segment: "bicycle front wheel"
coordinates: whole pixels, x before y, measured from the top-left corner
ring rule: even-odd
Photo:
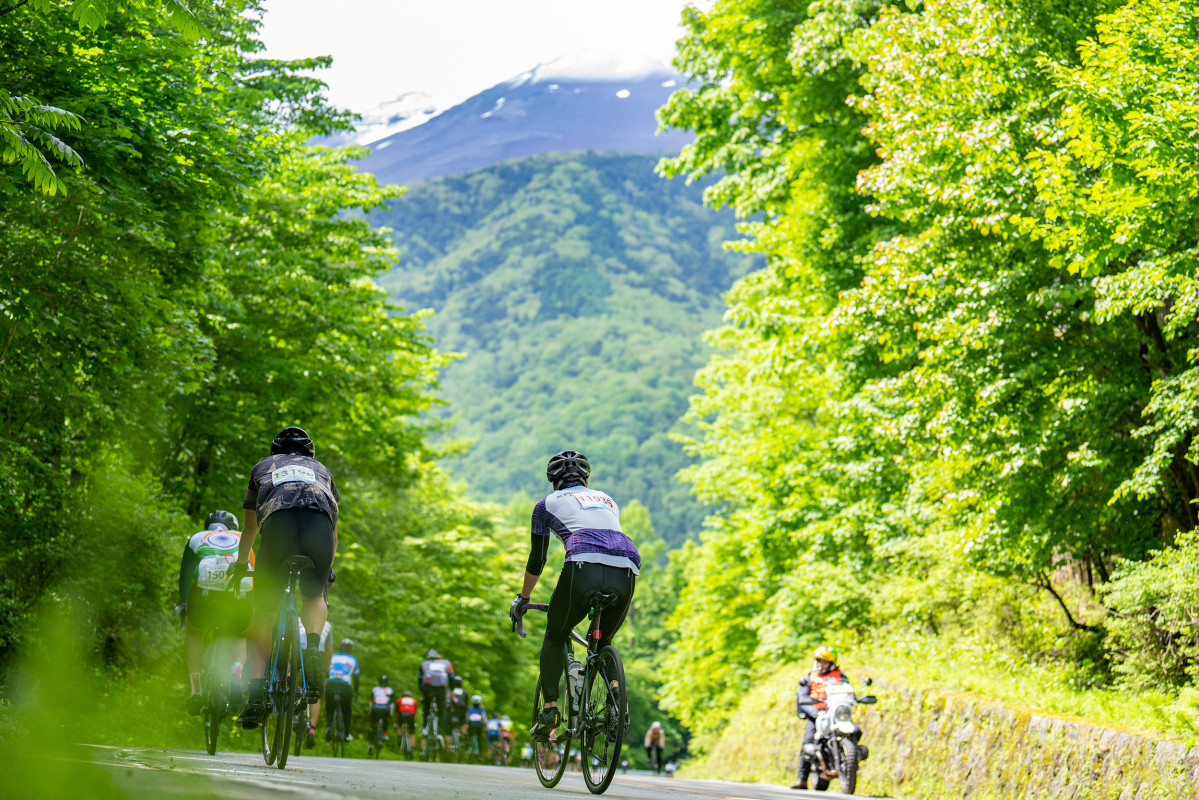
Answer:
[[[549,740],[545,742],[533,741],[533,763],[539,780],[544,787],[552,788],[558,784],[564,774],[569,756],[571,737],[569,722],[570,696],[564,672],[560,682],[558,698],[559,712],[559,724],[550,734]],[[539,678],[536,688],[532,719],[535,725],[544,704],[543,685]]]
[[[283,696],[284,704],[281,715],[281,733],[282,739],[278,762],[278,768],[285,768],[288,758],[288,751],[294,727],[294,721],[299,693],[299,683],[301,679],[301,665],[302,653],[299,643],[298,621],[293,617],[288,619],[291,630],[288,636],[290,643],[288,650],[290,658]]]
[[[219,734],[220,717],[215,709],[209,701],[203,711],[203,721],[205,733],[206,748],[209,755],[215,755],[217,747],[217,742]]]
[[[344,718],[342,709],[339,706],[333,710],[332,722],[330,726],[331,734],[331,744],[334,758],[344,757],[345,749],[345,742],[344,738],[345,734]]]
[[[626,685],[622,661],[615,648],[608,646],[600,651],[589,673],[584,695],[586,704],[582,710],[580,749],[585,783],[592,793],[601,794],[608,788],[619,765],[619,758],[627,721]]]

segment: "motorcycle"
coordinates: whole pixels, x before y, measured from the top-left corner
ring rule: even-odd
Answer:
[[[826,708],[817,716],[815,742],[804,746],[803,757],[809,760],[816,776],[815,790],[826,791],[832,778],[839,779],[842,793],[853,794],[855,790],[859,765],[869,757],[868,747],[859,743],[862,731],[853,720],[853,709],[858,704],[875,704],[878,698],[872,696],[857,697],[852,685],[847,681],[827,686]],[[868,687],[873,682],[868,677],[865,682]]]

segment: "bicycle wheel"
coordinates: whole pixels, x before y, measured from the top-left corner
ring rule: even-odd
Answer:
[[[289,648],[289,668],[286,675],[285,690],[282,694],[284,705],[280,715],[282,739],[277,766],[281,769],[285,768],[292,734],[301,678],[301,664],[302,654],[299,642],[298,620],[293,616],[289,615],[288,623],[290,630],[287,637],[290,641]]]
[[[625,677],[622,662],[616,650],[610,646],[602,648],[589,673],[584,695],[586,705],[582,710],[580,746],[585,784],[592,793],[601,794],[608,788],[619,765],[619,758],[627,717]]]
[[[307,732],[307,714],[298,709],[293,712],[292,731],[293,744],[292,745],[292,754],[298,756],[301,750],[303,741]]]
[[[220,717],[216,710],[211,703],[206,703],[203,713],[203,720],[205,735],[206,748],[209,755],[215,755],[217,742],[219,734]]]
[[[568,759],[571,739],[570,716],[570,698],[564,671],[559,688],[559,725],[551,732],[548,742],[533,741],[534,756],[533,763],[539,780],[544,787],[552,788],[558,784],[564,774]],[[532,720],[535,725],[544,703],[542,683],[540,677],[536,687]]]
[[[262,750],[265,762],[269,766],[274,764],[279,754],[279,746],[281,742],[281,728],[290,724],[290,717],[281,714],[284,701],[281,695],[284,685],[287,665],[290,661],[289,643],[286,636],[277,636],[273,645],[270,660],[267,666],[267,675],[263,698],[267,714],[261,726],[262,736]]]
[[[333,711],[332,722],[330,726],[331,734],[331,744],[334,758],[344,757],[345,749],[345,730],[343,713],[339,704]]]

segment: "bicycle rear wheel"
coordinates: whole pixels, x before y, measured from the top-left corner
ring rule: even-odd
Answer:
[[[585,690],[586,705],[582,710],[580,746],[585,784],[592,793],[601,794],[608,788],[617,768],[626,725],[627,711],[625,678],[622,661],[614,648],[609,646],[602,649],[593,663]]]
[[[558,784],[565,771],[569,755],[571,736],[569,722],[570,696],[564,671],[560,680],[558,700],[560,724],[552,731],[548,742],[533,741],[533,763],[539,780],[544,787],[552,788]],[[544,703],[542,682],[539,678],[536,688],[532,720],[535,725]]]
[[[307,732],[307,713],[301,713],[300,709],[293,710],[292,733],[293,742],[292,747],[292,754],[298,756],[301,750],[303,741]]]
[[[266,682],[263,699],[266,707],[266,715],[261,725],[262,749],[265,763],[269,766],[273,765],[277,759],[280,739],[280,729],[278,709],[283,704],[279,696],[289,658],[288,643],[285,636],[277,636],[273,644],[270,659],[267,665]]]
[[[333,715],[332,722],[330,726],[331,734],[331,744],[334,758],[344,757],[345,749],[345,729],[343,713],[339,704],[333,711]]]
[[[205,733],[206,748],[209,755],[215,755],[217,742],[219,734],[220,717],[211,702],[207,702],[203,711],[203,721]]]
[[[302,654],[299,642],[298,620],[289,616],[289,664],[283,696],[284,706],[280,715],[281,721],[281,733],[282,738],[277,767],[284,769],[288,759],[288,751],[293,730],[301,677],[301,664]]]

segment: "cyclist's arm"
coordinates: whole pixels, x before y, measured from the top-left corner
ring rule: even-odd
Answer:
[[[242,564],[246,564],[250,563],[252,550],[258,531],[258,527],[256,511],[254,508],[246,508],[246,518],[239,545],[237,563]]]
[[[196,569],[198,562],[198,557],[191,548],[189,539],[185,546],[181,562],[179,582],[180,605],[185,605],[187,601],[187,597]]]

